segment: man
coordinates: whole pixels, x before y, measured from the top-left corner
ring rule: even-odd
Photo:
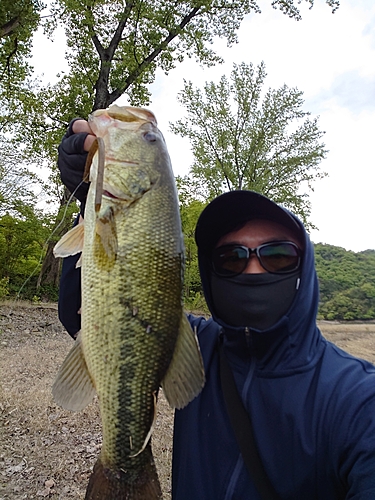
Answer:
[[[274,498],[293,500],[375,500],[375,366],[351,356],[324,339],[316,325],[319,296],[312,244],[301,222],[294,216],[265,197],[250,191],[234,191],[220,196],[211,202],[200,216],[196,230],[199,263],[204,293],[213,318],[207,319],[190,315],[188,319],[197,332],[206,371],[206,384],[201,394],[186,407],[175,414],[172,492],[174,500],[266,500]],[[85,124],[76,121],[61,144],[59,164],[64,182],[72,189],[69,170],[80,169],[82,154],[76,164],[69,155],[83,152],[88,136],[74,135],[74,128]],[[225,382],[233,376],[234,384],[228,395],[238,392],[249,422],[239,430],[234,422],[239,409],[227,404],[228,394]],[[60,298],[60,318],[66,318],[76,314],[62,294]],[[69,280],[69,273],[62,276],[62,291],[73,284],[75,296],[80,297],[79,285]],[[246,454],[250,449],[250,464]],[[225,365],[229,371],[223,376]],[[249,432],[240,434],[248,426]]]

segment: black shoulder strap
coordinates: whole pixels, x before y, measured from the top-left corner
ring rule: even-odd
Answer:
[[[250,475],[260,495],[263,500],[275,500],[279,499],[267,475],[257,449],[250,417],[244,406],[237,389],[232,371],[230,367],[224,352],[223,342],[220,342],[220,371],[221,385],[228,414],[244,461]]]

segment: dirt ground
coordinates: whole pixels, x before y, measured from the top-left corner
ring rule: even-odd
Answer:
[[[51,387],[57,371],[73,343],[58,321],[56,304],[37,305],[0,303],[0,483],[0,500],[11,499],[32,499],[50,497],[56,500],[83,499],[89,476],[101,446],[101,428],[97,400],[80,413],[65,412],[52,401]],[[344,324],[321,321],[320,327],[327,338],[349,352],[375,363],[375,324]],[[153,450],[165,500],[170,499],[170,490],[173,414],[161,394],[158,405],[158,414],[153,439]]]

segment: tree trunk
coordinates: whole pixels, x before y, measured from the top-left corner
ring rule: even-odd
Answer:
[[[56,243],[64,234],[70,230],[72,226],[71,211],[66,211],[67,204],[70,197],[68,190],[64,187],[64,193],[56,219],[52,233],[42,265],[37,282],[37,290],[43,285],[48,285],[46,284],[57,286],[59,285],[61,265],[62,259],[53,257],[53,249]]]
[[[39,289],[41,285],[45,285],[50,284],[55,286],[59,285],[61,262],[61,258],[55,258],[53,254],[53,249],[55,245],[56,241],[49,241],[47,251],[43,261],[42,266],[37,282],[37,289]]]

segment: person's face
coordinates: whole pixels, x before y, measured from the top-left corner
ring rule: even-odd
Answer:
[[[228,244],[239,244],[251,248],[255,248],[261,244],[268,243],[275,241],[292,241],[300,247],[298,239],[292,231],[278,223],[266,220],[254,219],[246,223],[240,228],[224,235],[218,242],[216,246],[217,247]],[[247,266],[243,273],[246,274],[253,274],[268,273],[261,265],[256,255],[252,253]]]

